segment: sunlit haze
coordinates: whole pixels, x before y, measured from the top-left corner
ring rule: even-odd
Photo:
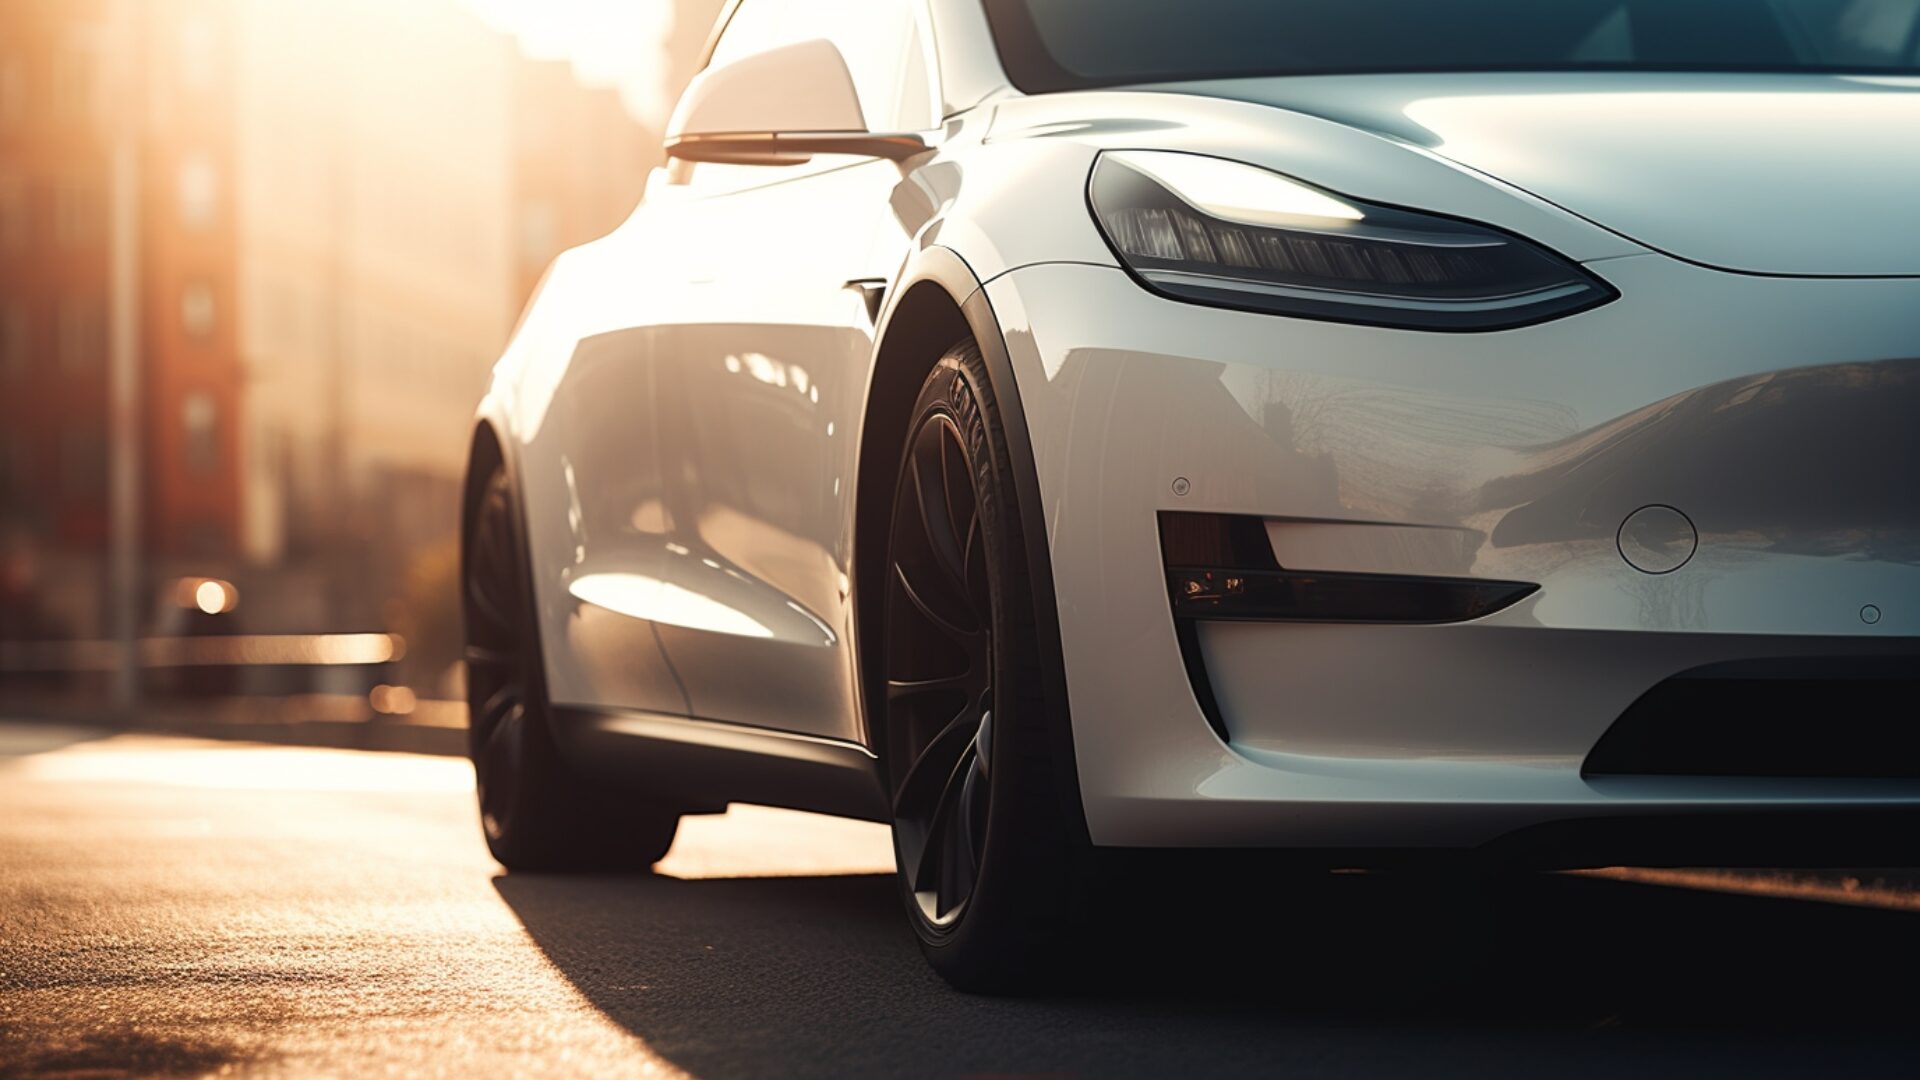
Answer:
[[[671,106],[661,76],[660,52],[671,21],[671,5],[664,0],[465,0],[485,21],[516,36],[525,52],[539,59],[569,59],[585,81],[617,87],[630,112],[643,121],[658,124]]]

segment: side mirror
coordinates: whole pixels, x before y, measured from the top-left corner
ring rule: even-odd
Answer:
[[[694,79],[675,110],[667,128],[666,153],[671,157],[692,161],[777,165],[797,164],[821,153],[861,155],[901,160],[926,150],[924,139],[913,133],[877,133],[869,131],[849,69],[838,48],[828,39],[814,39],[755,54],[701,73]]]

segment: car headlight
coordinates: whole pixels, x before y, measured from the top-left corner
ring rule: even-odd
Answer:
[[[1295,316],[1421,330],[1482,331],[1516,327],[1570,314],[1611,300],[1618,294],[1578,266],[1526,240],[1474,223],[1349,200],[1255,166],[1195,154],[1158,151],[1108,151],[1099,156],[1091,179],[1090,201],[1101,230],[1122,261],[1149,289],[1175,299]]]

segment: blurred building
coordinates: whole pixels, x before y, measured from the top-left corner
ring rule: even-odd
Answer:
[[[673,0],[672,18],[663,48],[663,74],[665,99],[674,103],[695,74],[726,0]]]
[[[9,623],[97,628],[107,520],[109,295],[109,102],[106,78],[112,0],[74,0],[62,3],[10,1],[0,4],[0,557],[5,563]],[[144,414],[180,406],[157,391],[143,402]],[[163,376],[154,380],[155,388],[178,386],[178,380]],[[161,451],[155,440],[141,446],[144,458]],[[28,601],[38,610],[24,616],[19,609]],[[155,356],[156,366],[175,358]]]
[[[248,373],[245,427],[245,526],[239,538],[249,567],[272,567],[241,586],[255,620],[265,611],[283,628],[377,628],[384,623],[391,582],[417,548],[447,535],[455,501],[451,493],[473,404],[514,316],[514,48],[453,1],[330,0],[329,4],[243,4],[237,10],[240,151],[233,204],[241,224],[241,347]]]
[[[584,87],[565,64],[529,61],[457,0],[166,0],[0,0],[0,556],[29,547],[36,597],[77,637],[101,634],[107,521],[110,159],[112,127],[137,110],[142,186],[139,220],[142,544],[148,595],[160,599],[176,577],[207,574],[239,583],[238,619],[251,631],[383,628],[421,559],[448,560],[469,419],[490,367],[535,281],[557,251],[610,230],[630,211],[658,154],[659,137],[628,116],[611,90]],[[110,57],[119,18],[136,18],[137,57]],[[118,92],[114,79],[129,76],[138,93]]]
[[[619,94],[611,88],[582,88],[566,62],[522,60],[515,67],[514,122],[514,179],[516,284],[513,293],[516,305],[525,305],[556,253],[606,234],[611,223],[623,220],[639,201],[646,174],[660,159],[660,136],[655,132],[639,138]]]

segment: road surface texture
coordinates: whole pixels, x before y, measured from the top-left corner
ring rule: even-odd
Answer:
[[[503,874],[479,842],[468,767],[461,759],[267,746],[0,726],[0,1076],[55,1075],[909,1077],[1008,1076],[1595,1076],[1913,1073],[1920,905],[1899,883],[1547,876],[1487,889],[1355,874],[1295,885],[1251,877],[1200,886],[1169,868],[1102,918],[1113,948],[1072,987],[1045,998],[989,999],[952,993],[921,964],[890,887],[885,831],[873,826],[750,807],[688,823],[656,875],[575,877]]]

